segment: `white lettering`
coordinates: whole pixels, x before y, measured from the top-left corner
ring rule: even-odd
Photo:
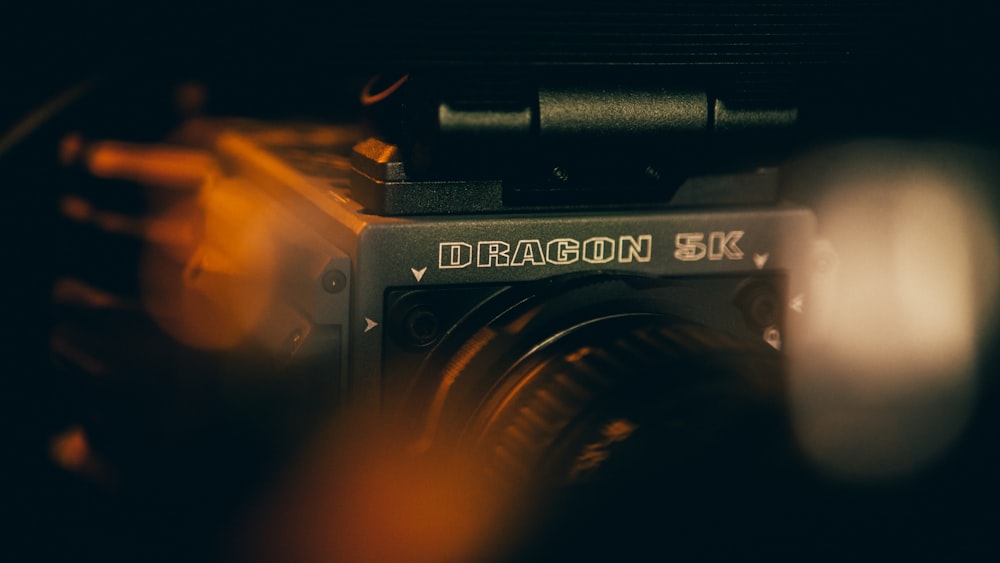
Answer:
[[[586,239],[583,243],[583,250],[582,257],[584,261],[593,264],[602,264],[612,261],[615,257],[615,242],[612,238],[606,237],[593,237]]]
[[[510,245],[502,241],[483,241],[478,243],[477,262],[477,267],[509,266],[510,261],[510,255],[509,257]]]
[[[634,261],[642,263],[646,263],[651,261],[651,257],[652,235],[646,234],[635,237],[626,235],[619,237],[619,248],[618,261],[622,263],[630,263]]]
[[[519,240],[516,246],[513,257],[511,261],[511,266],[523,266],[525,263],[536,266],[545,264],[544,253],[540,241],[536,239],[530,240]]]
[[[706,258],[711,261],[732,260],[741,260],[744,256],[743,250],[737,245],[745,233],[741,229],[727,232],[717,231],[707,233],[707,244],[705,243],[706,233],[678,233],[675,238],[676,249],[674,253],[675,258],[682,261],[698,261]],[[754,257],[759,269],[768,258],[764,254],[761,258]]]
[[[606,236],[593,236],[582,241],[571,238],[555,238],[544,243],[538,239],[528,239],[513,241],[494,240],[473,242],[439,242],[438,259],[438,269],[463,269],[475,263],[477,268],[520,266],[570,265],[582,261],[589,264],[626,263],[646,263],[652,261],[652,234],[622,235],[617,238]],[[677,235],[677,249],[674,254],[678,259],[690,261],[703,259],[708,251],[704,233],[682,233]],[[742,251],[735,245],[743,231],[733,231],[729,236],[711,240],[713,252],[719,252],[728,257],[738,254],[742,257]],[[410,268],[418,283],[425,272],[415,268]],[[726,233],[711,233],[715,237]]]
[[[439,269],[458,269],[468,267],[472,262],[472,245],[464,242],[443,242],[439,244]]]
[[[546,247],[546,259],[549,264],[565,265],[577,262],[579,259],[579,252],[580,242],[574,239],[562,238],[550,240]]]
[[[714,232],[710,233],[709,243],[708,259],[716,261],[724,259],[735,260],[739,260],[743,258],[743,251],[735,244],[744,236],[744,231],[732,231],[728,232]]]
[[[675,238],[676,249],[674,253],[675,258],[682,261],[698,261],[705,257],[707,250],[706,246],[702,241],[704,237],[703,233],[678,233]]]

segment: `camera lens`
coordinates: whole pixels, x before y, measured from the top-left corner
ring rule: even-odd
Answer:
[[[547,500],[529,547],[511,560],[608,560],[644,556],[669,544],[670,553],[683,559],[700,552],[702,543],[757,534],[755,517],[767,518],[768,507],[782,502],[771,494],[786,468],[774,469],[767,460],[782,459],[788,434],[782,412],[779,367],[776,355],[741,344],[723,334],[701,326],[663,323],[636,318],[602,323],[513,370],[510,377],[519,383],[493,401],[501,407],[485,412],[478,442],[499,481],[529,488]]]
[[[449,347],[446,340],[435,352],[449,356],[434,368],[442,374],[430,403],[431,416],[435,445],[474,451],[495,487],[547,499],[540,518],[549,520],[530,555],[559,559],[583,540],[594,549],[597,537],[618,545],[606,532],[624,525],[620,532],[639,533],[645,542],[666,532],[682,534],[678,541],[695,537],[696,521],[704,524],[720,515],[712,511],[723,505],[730,515],[745,514],[744,508],[728,506],[735,500],[757,495],[779,474],[762,465],[765,460],[782,459],[790,441],[783,407],[782,356],[763,342],[670,313],[681,309],[690,288],[648,280],[600,277],[588,280],[549,283],[528,296],[513,290],[496,309],[503,311],[487,322],[473,314],[467,317],[480,326]],[[637,527],[602,519],[627,505],[632,513],[640,505],[654,512],[655,520]],[[735,304],[723,315],[716,306],[700,320],[714,316],[720,325],[744,327],[741,307]],[[591,522],[579,522],[579,514],[591,515]],[[702,282],[693,291],[712,291]],[[662,503],[670,504],[673,510],[664,514]],[[634,496],[647,500],[636,504]]]
[[[709,328],[653,316],[639,315],[598,319],[525,358],[506,372],[503,384],[479,407],[473,426],[479,448],[491,451],[496,473],[526,481],[542,480],[560,486],[601,479],[612,459],[632,449],[637,437],[654,433],[663,438],[645,445],[664,451],[697,446],[697,441],[715,439],[714,432],[741,417],[752,417],[777,405],[781,397],[779,366],[775,355]]]

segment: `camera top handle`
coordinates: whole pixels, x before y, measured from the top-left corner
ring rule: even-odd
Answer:
[[[371,82],[361,97],[370,107],[378,138],[361,143],[354,151],[352,187],[356,197],[372,210],[387,215],[494,211],[516,209],[601,207],[670,202],[688,178],[710,174],[752,171],[779,161],[787,152],[799,110],[783,100],[755,100],[731,95],[725,100],[703,88],[605,80],[591,83],[565,81],[542,85],[530,81],[467,75],[444,77],[395,77]],[[753,194],[745,203],[758,203],[759,197]]]

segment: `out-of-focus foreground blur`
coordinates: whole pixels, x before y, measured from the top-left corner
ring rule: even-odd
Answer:
[[[8,22],[19,29],[0,38],[0,175],[4,285],[1,417],[5,431],[3,520],[12,524],[0,545],[1,561],[276,561],[701,560],[990,560],[1000,556],[995,534],[1000,494],[997,308],[1000,283],[1000,113],[995,107],[1000,50],[992,44],[995,7],[922,1],[904,13],[874,1],[820,13],[840,20],[776,20],[776,41],[732,47],[676,39],[682,31],[726,32],[739,26],[732,3],[708,3],[691,27],[669,28],[671,16],[644,5],[591,2],[530,10],[515,3],[491,3],[480,13],[468,7],[324,7],[298,12],[282,5],[231,11],[126,5],[101,14],[65,5],[49,14],[18,7]],[[246,188],[212,153],[225,124],[264,120],[350,124],[339,128],[314,127],[307,143],[348,148],[368,126],[357,94],[375,73],[416,67],[546,69],[560,64],[670,80],[681,56],[717,56],[734,69],[764,66],[778,74],[844,54],[810,44],[809,29],[842,30],[858,15],[861,61],[849,60],[830,79],[810,75],[803,88],[818,100],[799,119],[820,132],[794,147],[782,171],[782,197],[815,210],[818,233],[808,302],[790,300],[787,315],[809,310],[809,329],[786,349],[788,434],[742,444],[741,457],[709,451],[710,470],[681,470],[684,481],[657,487],[658,456],[641,477],[599,490],[592,505],[554,502],[535,490],[499,488],[477,476],[475,455],[413,456],[415,428],[374,422],[367,402],[325,410],[328,389],[304,373],[274,382],[282,350],[294,351],[302,338],[271,313],[297,272],[317,270],[312,256],[286,252],[325,244],[300,228],[304,218]],[[630,425],[606,426],[606,445],[629,438]],[[771,80],[771,74],[737,71],[738,81]],[[786,39],[807,53],[782,59]],[[792,1],[778,7],[810,11]],[[269,143],[284,143],[278,128]]]

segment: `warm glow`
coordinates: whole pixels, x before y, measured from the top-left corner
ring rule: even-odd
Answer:
[[[108,486],[113,485],[115,480],[113,473],[103,461],[95,455],[90,446],[85,432],[82,427],[74,425],[51,438],[49,445],[50,458],[57,464],[64,469],[85,475],[94,480]]]
[[[412,563],[455,563],[482,560],[510,538],[515,497],[508,492],[503,496],[483,472],[481,464],[454,451],[443,455],[409,453],[401,434],[368,430],[350,436],[344,429],[351,425],[340,422],[338,431],[325,435],[314,451],[288,475],[270,503],[263,504],[259,520],[250,525],[239,543],[251,553],[249,560],[262,562],[321,563],[332,561],[359,563],[401,561]]]
[[[142,304],[153,319],[174,338],[193,347],[218,349],[237,346],[261,328],[276,299],[278,246],[295,228],[294,221],[280,214],[277,203],[235,179],[227,178],[219,169],[212,155],[205,150],[171,145],[140,145],[109,141],[85,143],[77,133],[65,137],[60,148],[67,163],[81,158],[90,172],[100,177],[130,180],[146,186],[150,207],[149,214],[140,218],[94,208],[87,199],[68,195],[59,202],[62,215],[79,222],[90,223],[104,231],[136,237],[146,242],[140,273],[142,284]]]
[[[161,145],[141,145],[110,141],[99,141],[87,147],[84,158],[89,171],[98,177],[126,179],[142,184],[184,190],[195,190],[200,186],[204,178],[214,167],[214,159],[203,150],[190,148]],[[64,143],[63,154],[73,150],[70,135]]]
[[[220,179],[206,183],[197,201],[186,201],[165,212],[160,225],[175,225],[178,232],[199,233],[194,244],[154,244],[147,247],[142,273],[144,291],[143,301],[152,317],[175,338],[194,347],[203,348],[232,347],[241,342],[256,329],[274,296],[276,251],[274,237],[269,220],[268,202],[253,197],[253,193],[240,190],[241,186]]]

